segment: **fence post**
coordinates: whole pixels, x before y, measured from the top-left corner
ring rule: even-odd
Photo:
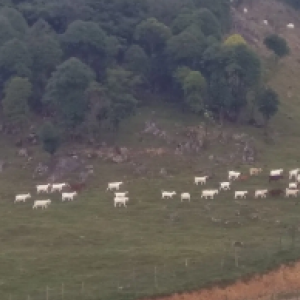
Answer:
[[[84,282],[82,282],[81,289],[81,293],[83,296],[84,292]]]
[[[133,282],[135,293],[136,297],[137,296],[137,292],[136,279],[135,269],[133,267],[133,281],[135,282]]]
[[[64,299],[64,283],[62,283],[62,291],[61,289],[62,296],[62,300]]]
[[[12,297],[10,293],[9,298],[9,300],[12,300]]]
[[[157,268],[155,265],[154,270],[154,278],[155,288],[157,288],[158,287],[157,282]]]
[[[48,285],[46,288],[46,300],[49,300],[49,294]]]

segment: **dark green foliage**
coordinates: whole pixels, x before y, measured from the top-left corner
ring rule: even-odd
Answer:
[[[32,92],[31,88],[31,84],[27,78],[14,77],[6,84],[5,89],[5,96],[2,103],[4,115],[8,121],[11,125],[24,126],[27,121],[28,124],[29,118],[29,111],[28,100]]]
[[[145,50],[149,55],[153,55],[158,52],[162,50],[167,41],[171,36],[171,30],[166,26],[162,23],[158,22],[156,18],[149,18],[139,24],[136,28],[135,35],[135,39],[142,45]]]
[[[16,37],[17,37],[18,33],[16,32],[11,24],[7,18],[3,16],[0,16],[0,47],[6,42]]]
[[[50,122],[45,122],[42,126],[39,133],[39,137],[42,143],[43,149],[51,155],[55,154],[59,147],[61,142],[59,133],[57,128]]]
[[[28,25],[26,21],[20,12],[13,8],[4,6],[4,7],[1,8],[0,13],[1,16],[6,18],[9,22],[13,28],[18,34],[18,37],[22,38],[26,33],[28,29]]]
[[[0,60],[1,82],[2,84],[6,81],[12,76],[28,77],[29,78],[31,77],[32,59],[31,55],[25,43],[15,38],[8,41],[0,48]]]
[[[95,74],[89,67],[76,58],[70,58],[57,67],[56,71],[53,72],[48,82],[43,100],[47,103],[53,106],[55,110],[59,113],[61,121],[64,125],[74,127],[83,122],[85,114],[88,108],[88,106],[85,100],[84,94],[91,81],[95,80]]]
[[[104,32],[97,23],[92,22],[88,22],[77,20],[69,25],[65,33],[61,36],[61,40],[65,50],[66,55],[70,57],[71,56],[77,57],[88,64],[92,66],[93,63],[95,63],[96,58],[100,57],[103,61],[105,57],[105,48],[106,36]]]
[[[101,136],[100,131],[107,127],[117,129],[123,120],[134,114],[139,99],[149,99],[144,95],[149,93],[165,95],[180,107],[185,108],[203,116],[204,112],[221,117],[228,114],[237,120],[243,110],[248,109],[251,105],[249,95],[253,95],[260,85],[262,68],[259,57],[249,48],[244,38],[239,35],[232,35],[223,42],[225,35],[229,32],[231,23],[230,8],[230,0],[161,0],[157,1],[145,0],[23,0],[2,0],[0,11],[0,92],[4,97],[4,83],[17,76],[28,78],[31,84],[31,96],[27,99],[31,113],[47,115],[64,129],[76,129],[76,133],[85,138],[86,133],[93,138]],[[268,37],[267,44],[279,57],[286,55],[288,47],[282,40]]]
[[[264,43],[267,48],[272,51],[280,58],[281,58],[289,54],[290,52],[289,46],[288,45],[285,39],[281,37],[276,34],[270,34],[272,35],[268,35],[264,40]]]
[[[277,113],[279,105],[280,104],[278,95],[275,91],[270,88],[263,88],[260,92],[257,100],[258,110],[260,111],[264,118],[267,124],[270,119],[273,116]]]

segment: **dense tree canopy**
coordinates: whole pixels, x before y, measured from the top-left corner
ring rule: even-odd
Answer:
[[[50,153],[54,153],[59,144],[53,122],[63,132],[70,128],[89,133],[94,138],[101,135],[101,129],[117,129],[123,120],[134,114],[145,93],[169,94],[178,108],[183,107],[203,117],[205,112],[215,118],[230,116],[232,120],[238,120],[242,110],[248,108],[249,95],[259,87],[264,85],[261,74],[263,67],[257,54],[251,50],[242,36],[237,34],[228,36],[231,21],[229,0],[161,0],[157,1],[145,0],[30,0],[18,1],[2,2],[0,13],[0,92],[2,96],[2,107],[7,116],[25,115],[46,114],[51,120],[43,128],[44,148]],[[273,96],[267,91],[260,99],[258,110],[269,120],[275,113]],[[266,39],[265,44],[279,56],[287,55],[288,46],[282,39],[273,36]],[[24,91],[24,96],[20,98],[20,91]],[[16,109],[16,103],[20,103],[20,107]]]

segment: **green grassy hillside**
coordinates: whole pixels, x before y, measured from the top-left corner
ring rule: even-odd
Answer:
[[[210,146],[195,153],[175,154],[176,145],[186,139],[184,129],[201,124],[201,119],[186,113],[181,113],[171,105],[152,102],[139,110],[137,115],[123,124],[116,136],[102,136],[110,144],[128,148],[129,160],[119,164],[100,158],[87,158],[85,153],[99,151],[104,148],[90,149],[79,144],[65,144],[51,163],[39,146],[29,146],[33,160],[27,166],[26,158],[18,157],[12,140],[6,136],[1,138],[0,156],[6,163],[0,177],[0,241],[1,245],[0,266],[0,299],[20,300],[61,299],[69,300],[84,299],[132,299],[200,288],[218,282],[225,282],[271,268],[279,263],[299,258],[298,226],[300,225],[298,200],[282,198],[253,199],[254,190],[260,188],[284,188],[287,184],[287,178],[279,184],[269,184],[267,176],[270,168],[282,168],[286,170],[300,166],[300,118],[299,51],[300,37],[296,30],[284,33],[292,49],[291,56],[280,62],[276,73],[270,70],[271,84],[280,93],[282,104],[279,112],[270,125],[270,140],[266,143],[262,130],[243,125],[225,124],[221,129],[212,125],[209,131]],[[62,203],[59,195],[37,196],[35,192],[35,184],[47,182],[51,172],[40,178],[32,178],[33,170],[40,161],[53,166],[71,150],[84,160],[83,166],[93,165],[94,173],[87,181],[87,188],[71,203]],[[194,176],[210,173],[214,176],[206,185],[210,188],[217,188],[220,181],[226,181],[228,169],[237,169],[248,175],[249,163],[243,161],[243,149],[246,140],[256,152],[254,165],[263,167],[263,173],[257,177],[234,183],[232,191],[222,193],[213,200],[200,199],[202,187],[193,184]],[[271,1],[258,1],[247,17],[236,11],[235,16],[239,22],[247,22],[248,31],[254,34],[258,42],[252,45],[264,55],[268,55],[262,45],[264,30],[275,30],[275,28],[266,29],[256,21],[266,16],[279,17],[284,29],[284,22],[290,18],[297,25],[300,19],[299,15],[279,3]],[[129,191],[130,200],[127,208],[113,208],[113,193],[106,191],[107,182],[124,181],[123,190]],[[166,131],[167,140],[142,132],[146,120],[154,121],[160,129]],[[32,210],[33,199],[49,197],[54,201],[47,210]],[[31,192],[34,198],[23,204],[13,204],[14,194]],[[234,189],[249,190],[250,196],[244,200],[233,200]],[[172,200],[161,200],[161,189],[178,191]],[[244,247],[238,251],[238,266],[235,261],[235,252],[231,245],[232,241],[243,241]],[[192,198],[191,203],[180,203],[180,192],[191,192]],[[63,175],[62,180],[77,180],[78,171]],[[243,35],[244,27],[240,26],[236,30]],[[166,174],[161,174],[162,167],[166,170]],[[245,140],[239,135],[246,134]],[[296,233],[293,239],[293,227]]]

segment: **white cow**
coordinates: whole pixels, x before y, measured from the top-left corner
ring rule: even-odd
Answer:
[[[260,197],[262,198],[266,198],[268,191],[269,190],[266,189],[262,190],[256,190],[255,193],[254,197],[256,198]]]
[[[289,23],[288,25],[287,23],[287,28],[294,29],[294,27],[295,27],[293,23]]]
[[[266,25],[268,25],[268,20],[264,19],[266,20],[263,20],[263,23]]]
[[[191,198],[190,193],[182,193],[181,196],[181,202],[183,202],[183,200],[188,200],[189,202]]]
[[[202,199],[204,197],[206,200],[209,196],[209,198],[213,199],[215,195],[219,193],[219,191],[217,190],[203,190],[201,196]]]
[[[120,186],[124,183],[122,182],[110,182],[112,183],[108,183],[108,185],[107,190],[111,190],[116,189],[114,190],[119,190]]]
[[[235,191],[234,199],[235,198],[236,199],[240,197],[241,198],[246,198],[246,196],[248,193],[248,191]]]
[[[300,174],[298,174],[297,177],[297,182],[300,182]]]
[[[202,177],[195,177],[195,183],[197,186],[199,182],[201,185],[205,184],[209,176],[204,176]]]
[[[62,201],[68,200],[69,201],[73,201],[75,196],[77,195],[77,193],[75,190],[74,192],[68,193],[62,193]]]
[[[175,194],[176,196],[176,192],[174,191],[171,192],[167,191],[161,191],[162,193],[162,199],[168,198],[172,198]]]
[[[220,190],[230,190],[230,187],[231,183],[229,182],[220,182]]]
[[[31,198],[31,194],[29,193],[25,194],[20,194],[16,195],[14,203],[15,201],[15,203],[18,202],[24,202],[28,199]]]
[[[51,191],[52,192],[58,191],[61,192],[64,187],[69,186],[68,183],[60,183],[58,184],[52,184]]]
[[[128,193],[128,191],[124,192],[115,192],[115,197],[126,197],[126,196]]]
[[[291,189],[297,189],[298,187],[298,183],[294,182],[293,182],[289,183],[289,184],[288,188]]]
[[[51,184],[47,184],[45,185],[36,185],[37,193],[39,194],[40,192],[44,192],[48,193],[49,191],[49,187],[50,189]]]
[[[233,171],[229,171],[228,174],[228,178],[229,180],[233,179],[234,180],[238,178],[241,174],[240,172]]]
[[[298,168],[294,169],[289,171],[289,178],[290,180],[294,178],[297,178],[297,176],[300,171],[300,169]]]
[[[292,189],[286,188],[286,191],[285,196],[287,197],[292,196],[296,197],[298,194],[299,190],[297,189]]]
[[[282,175],[283,171],[283,169],[279,169],[275,170],[271,170],[270,172],[270,176],[275,176]]]
[[[43,209],[45,208],[45,210],[48,206],[49,205],[51,204],[51,200],[49,199],[45,200],[38,200],[34,201],[33,209],[40,207]]]
[[[122,203],[124,207],[127,207],[126,202],[130,199],[127,197],[115,197],[114,200],[114,207],[118,206],[116,205],[120,203],[121,205]]]

